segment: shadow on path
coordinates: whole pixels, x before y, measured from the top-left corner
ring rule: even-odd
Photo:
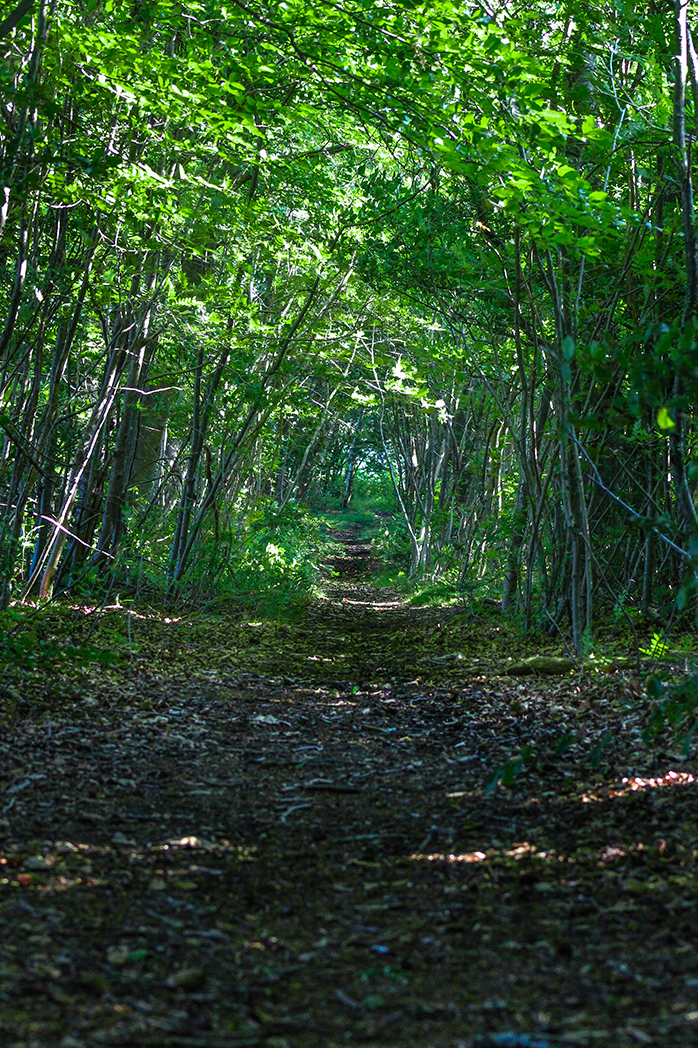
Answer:
[[[5,733],[1,860],[0,1041],[9,1048],[96,1048],[103,1045],[286,1048],[341,1045],[553,1047],[559,1045],[685,1047],[698,1041],[698,971],[696,967],[695,786],[690,775],[667,765],[653,778],[603,781],[589,770],[582,741],[561,760],[544,746],[558,735],[561,710],[586,711],[587,736],[603,730],[605,691],[574,680],[521,682],[478,671],[498,643],[488,623],[476,625],[470,641],[479,647],[465,673],[449,663],[435,645],[447,619],[438,611],[420,611],[371,586],[371,549],[347,534],[344,555],[334,559],[326,596],[297,627],[228,620],[132,623],[142,655],[117,675],[90,678],[78,699],[56,699],[49,724],[23,720]],[[511,788],[485,793],[486,774],[534,737],[542,759]]]

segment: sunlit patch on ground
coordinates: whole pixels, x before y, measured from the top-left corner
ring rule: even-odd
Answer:
[[[532,858],[545,862],[570,862],[575,861],[552,850],[540,850],[528,842],[514,844],[510,849],[490,848],[487,852],[477,851],[462,853],[412,853],[409,860],[436,863],[458,864],[460,863],[471,864],[484,862],[505,857],[517,860]]]
[[[630,791],[635,792],[661,787],[687,784],[695,782],[695,778],[691,773],[669,771],[662,776],[644,779],[640,777],[629,778],[625,777],[621,780],[623,784],[628,786],[626,792]],[[612,795],[616,796],[622,795],[622,791],[613,791]]]
[[[416,861],[458,863],[465,863],[469,864],[482,862],[487,860],[488,856],[485,852],[476,851],[470,853],[456,854],[434,853],[414,853],[410,855],[410,859]]]
[[[138,612],[119,603],[108,605],[77,605],[73,604],[66,606],[72,611],[81,613],[87,616],[98,614],[109,611],[125,611],[131,618],[143,621],[148,621],[163,622],[166,624],[176,624],[183,621],[182,617],[173,617],[167,616],[154,612],[144,613]],[[35,606],[30,602],[22,602],[24,606]]]
[[[679,786],[692,784],[696,781],[694,776],[690,773],[670,770],[661,775],[648,777],[622,777],[620,786],[615,786],[597,791],[588,791],[583,793],[580,798],[583,803],[590,803],[604,801],[610,798],[616,798],[625,796],[631,793],[643,792],[654,789]]]
[[[620,859],[625,858],[627,854],[626,850],[622,847],[609,845],[603,848],[599,858],[600,865],[605,863]]]
[[[342,601],[343,604],[358,606],[378,610],[402,607],[408,602],[406,600],[384,601],[378,601],[356,600],[344,597]]]

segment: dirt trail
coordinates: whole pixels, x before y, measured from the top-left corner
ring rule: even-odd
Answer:
[[[215,619],[181,622],[132,617],[129,635],[135,657],[120,674],[92,673],[80,694],[52,692],[49,719],[16,719],[0,739],[4,763],[0,826],[0,1043],[12,1048],[97,1048],[101,1045],[295,1048],[338,1045],[552,1048],[559,1046],[698,1045],[698,957],[696,953],[696,787],[686,766],[663,760],[651,783],[623,765],[622,749],[602,782],[587,758],[615,706],[604,687],[575,680],[520,682],[491,672],[501,655],[496,624],[475,625],[467,660],[454,647],[459,627],[443,612],[409,608],[400,597],[370,588],[371,550],[348,532],[322,599],[300,623],[286,626]],[[539,761],[509,787],[485,793],[486,774],[534,738]],[[563,758],[553,750],[570,715],[585,727]],[[623,720],[630,743],[637,728],[630,711]]]

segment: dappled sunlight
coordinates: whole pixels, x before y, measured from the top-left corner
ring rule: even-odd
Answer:
[[[603,865],[609,862],[624,858],[626,857],[628,853],[625,848],[619,846],[607,845],[601,851],[599,858],[599,863]],[[644,850],[643,846],[639,844],[638,849],[640,850]]]
[[[482,1014],[481,1029],[517,1025],[504,1014],[522,1015],[544,979],[558,1005],[554,1020],[564,1032],[567,1013],[587,1015],[582,965],[598,961],[598,984],[654,975],[635,962],[647,926],[653,965],[662,968],[665,926],[683,943],[685,910],[695,894],[690,817],[693,793],[667,798],[667,806],[617,801],[586,808],[581,793],[600,800],[694,781],[674,754],[652,778],[657,756],[609,745],[608,758],[592,764],[617,709],[604,690],[570,679],[513,682],[501,672],[510,641],[503,626],[487,627],[408,606],[393,591],[350,586],[346,601],[314,606],[293,624],[257,618],[257,609],[173,619],[118,607],[72,611],[84,634],[124,651],[133,633],[135,660],[89,689],[81,678],[67,702],[45,705],[51,722],[19,721],[13,743],[7,828],[14,834],[0,873],[11,924],[29,959],[13,968],[12,990],[19,1015],[30,972],[38,987],[49,962],[68,988],[65,996],[91,1023],[95,997],[111,995],[128,1019],[131,1000],[143,1000],[153,1025],[186,1007],[194,1017],[233,999],[221,1037],[260,1040],[257,1012],[247,1032],[234,988],[280,988],[270,1000],[268,1032],[301,1030],[329,971],[336,989],[339,1038],[354,1015],[365,1039],[388,1040],[388,1016],[413,1017],[412,1002],[418,999],[420,1029],[453,1015],[459,1027]],[[459,1013],[464,968],[482,972],[482,986]],[[105,1043],[135,1043],[141,1036],[132,1025],[111,1026]],[[622,730],[633,745],[642,724],[623,708]],[[287,972],[298,987],[299,1010],[288,1011]],[[497,767],[502,772],[496,794],[487,777]],[[180,1036],[179,1024],[164,1032],[168,1044]],[[668,818],[675,798],[685,815]],[[680,976],[693,976],[688,952]],[[192,1043],[209,1035],[192,1025]],[[100,705],[84,717],[83,704]]]
[[[516,860],[532,858],[545,862],[574,862],[574,860],[553,850],[540,850],[534,845],[526,841],[521,843],[516,843],[509,849],[495,848],[488,848],[487,852],[479,850],[463,853],[414,853],[409,856],[410,860],[434,863],[461,864],[476,864],[496,859],[509,858]]]
[[[85,843],[75,843],[67,841],[58,841],[48,851],[23,857],[11,853],[0,855],[0,888],[19,889],[29,888],[42,894],[66,891],[77,888],[96,888],[108,883],[103,877],[92,874],[91,860],[106,853],[106,848]]]
[[[631,793],[645,792],[649,790],[689,785],[696,781],[694,775],[690,773],[670,770],[661,775],[623,777],[620,784],[595,790],[586,791],[579,796],[582,803],[590,803],[606,801],[610,798],[624,797]]]
[[[621,782],[628,787],[625,791],[635,792],[662,787],[689,784],[695,782],[693,774],[673,771],[668,771],[662,776],[646,778],[636,777],[629,779],[624,777]],[[622,791],[614,791],[613,796],[622,795]]]
[[[363,600],[352,599],[345,597],[342,600],[342,604],[364,607],[379,610],[406,606],[407,599],[387,601]]]
[[[152,611],[146,613],[137,611],[121,603],[116,603],[108,605],[86,604],[67,604],[69,610],[81,613],[86,616],[97,615],[110,611],[125,611],[131,618],[143,621],[149,621],[162,622],[166,624],[177,624],[185,620],[182,616],[175,617]],[[24,606],[29,606],[29,602],[24,602]]]
[[[241,859],[251,859],[256,851],[256,847],[251,847],[232,844],[228,839],[223,839],[219,842],[206,839],[192,834],[183,836],[179,838],[173,838],[159,845],[155,844],[144,846],[144,850],[152,852],[187,849],[204,851],[215,854],[234,853]]]
[[[468,863],[466,864],[479,863],[485,861],[490,857],[484,852],[477,851],[473,852],[460,854],[430,853],[414,853],[409,856],[410,860],[416,861],[455,863]]]
[[[18,886],[24,887],[31,886],[41,893],[48,894],[66,891],[79,888],[94,888],[104,886],[110,883],[107,878],[97,878],[92,876],[71,878],[60,875],[53,882],[46,884],[37,884],[34,880],[27,882],[24,878],[28,875],[20,874],[18,877]]]
[[[410,861],[429,864],[458,865],[472,865],[486,863],[497,863],[500,867],[512,859],[516,863],[522,860],[528,860],[547,865],[565,865],[572,866],[592,864],[603,870],[610,864],[635,856],[652,854],[663,855],[667,852],[667,841],[661,838],[649,845],[641,841],[630,844],[611,843],[601,844],[591,848],[582,848],[578,853],[574,850],[569,854],[554,849],[540,848],[526,841],[514,844],[510,848],[498,847],[488,847],[486,851],[482,850],[461,853],[433,852],[414,852],[409,857]]]
[[[48,894],[80,888],[92,888],[108,885],[112,874],[111,866],[120,864],[126,856],[130,865],[134,864],[147,868],[158,861],[159,856],[170,853],[186,858],[202,852],[210,856],[224,856],[242,863],[256,859],[256,847],[236,845],[225,839],[217,843],[192,834],[170,839],[162,843],[140,843],[117,832],[108,845],[101,845],[58,841],[51,848],[36,854],[26,855],[8,853],[0,855],[0,889],[29,889],[41,894]],[[147,889],[159,892],[169,886],[183,888],[196,887],[196,881],[183,881],[182,877],[221,876],[221,871],[184,861],[169,869],[153,868]],[[93,872],[92,863],[99,864],[99,869]]]
[[[401,3],[394,0],[205,3],[8,1],[0,15],[2,105],[0,447],[0,1048],[299,1048],[306,1045],[489,1048],[698,1048],[698,666],[696,491],[698,484],[698,279],[695,238],[696,21],[688,4]]]

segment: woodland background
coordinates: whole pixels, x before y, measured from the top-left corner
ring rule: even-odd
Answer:
[[[441,592],[495,599],[524,625],[562,630],[578,654],[589,649],[594,624],[605,618],[661,620],[694,604],[698,273],[692,186],[698,68],[689,2],[379,2],[375,0],[255,2],[24,0],[0,22],[0,297],[0,578],[2,603],[104,587],[196,598],[213,593],[288,603],[308,598],[319,548],[318,508],[350,502],[355,487],[386,513],[381,541],[396,570]]]
[[[698,1042],[698,922],[696,580],[698,569],[698,269],[693,192],[698,94],[695,6],[686,0],[418,0],[11,0],[0,9],[0,1041],[12,1048],[346,1048],[347,1044],[419,1048],[683,1047]]]

